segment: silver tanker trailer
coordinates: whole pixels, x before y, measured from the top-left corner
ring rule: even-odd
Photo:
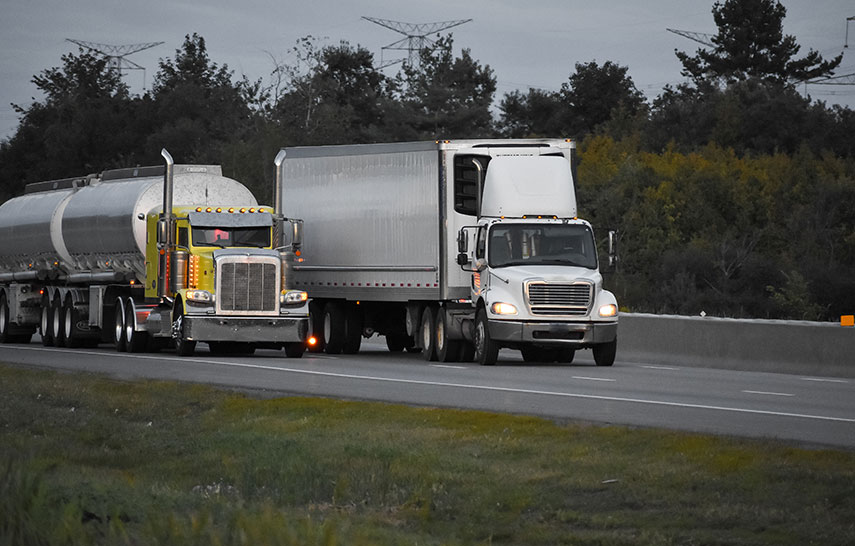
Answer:
[[[175,165],[166,150],[162,152],[167,165],[106,171],[98,175],[29,184],[25,194],[0,205],[0,342],[29,342],[37,329],[44,344],[72,347],[112,341],[119,351],[154,350],[172,344],[181,355],[193,354],[197,341],[207,342],[213,352],[249,352],[258,345],[283,347],[290,358],[303,355],[308,329],[307,293],[290,289],[290,264],[300,253],[301,221],[284,219],[274,208],[260,206],[245,185],[223,176],[219,166]]]

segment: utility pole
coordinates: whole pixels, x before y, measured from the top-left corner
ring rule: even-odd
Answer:
[[[427,36],[431,34],[437,34],[442,31],[472,21],[472,19],[417,24],[394,21],[363,16],[363,19],[394,31],[406,37],[381,48],[381,58],[380,69],[399,63],[405,60],[411,65],[419,64],[419,51],[426,48],[432,49],[436,46],[435,41]],[[382,52],[386,50],[403,50],[408,52],[407,58],[383,62]]]
[[[164,42],[145,43],[125,45],[112,45],[72,39],[65,40],[101,55],[107,59],[107,66],[109,70],[117,72],[121,76],[123,70],[143,70],[143,89],[145,89],[145,68],[134,62],[125,58],[129,55],[163,44]]]

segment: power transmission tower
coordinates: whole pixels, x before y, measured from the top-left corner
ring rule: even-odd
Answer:
[[[125,58],[126,56],[163,44],[164,42],[147,43],[126,45],[113,45],[90,42],[66,38],[66,40],[86,49],[104,56],[107,60],[107,65],[108,69],[116,72],[121,76],[123,70],[143,70],[143,87],[145,90],[145,68],[138,64]]]
[[[363,16],[363,19],[397,32],[405,37],[382,48],[380,69],[396,64],[405,60],[412,65],[419,64],[419,51],[426,48],[432,49],[436,46],[435,41],[427,36],[431,34],[437,34],[442,31],[472,21],[472,19],[417,24],[394,21]],[[382,52],[386,50],[403,50],[408,51],[408,57],[404,59],[399,59],[383,62]]]
[[[715,45],[711,39],[714,36],[710,34],[689,31],[666,28],[666,30],[673,33],[690,39],[703,45],[710,47],[715,47]]]

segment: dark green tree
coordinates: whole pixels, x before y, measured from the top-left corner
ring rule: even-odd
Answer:
[[[517,90],[507,93],[502,100],[499,107],[501,112],[498,124],[499,132],[504,136],[511,138],[540,137],[551,137],[562,136],[563,129],[562,120],[564,108],[559,93],[534,88],[530,88],[526,95]]]
[[[44,95],[44,99],[35,101],[28,107],[13,106],[22,119],[15,134],[0,146],[0,192],[7,196],[19,193],[27,182],[81,175],[116,166],[122,162],[135,160],[139,134],[136,129],[136,117],[139,101],[131,97],[118,72],[108,69],[105,59],[81,52],[77,55],[70,53],[62,56],[63,67],[50,68],[33,77],[33,82]]]
[[[568,82],[563,84],[559,95],[564,106],[563,115],[563,130],[566,135],[580,138],[595,131],[598,127],[616,117],[632,118],[646,109],[646,101],[642,93],[638,91],[631,77],[627,75],[628,67],[622,67],[607,60],[601,67],[595,60],[588,63],[576,63],[575,73],[571,74]]]
[[[719,32],[711,40],[716,46],[712,49],[698,49],[695,55],[691,56],[684,52],[675,51],[683,66],[683,74],[691,78],[697,83],[710,80],[727,84],[754,78],[777,83],[796,82],[831,74],[842,60],[842,54],[826,62],[818,52],[811,50],[803,58],[795,58],[800,49],[793,36],[783,34],[783,22],[787,9],[777,0],[726,0],[714,3],[712,11]]]
[[[401,108],[393,114],[393,131],[397,140],[416,138],[459,138],[492,136],[494,131],[490,108],[496,88],[496,80],[490,67],[481,65],[478,61],[472,58],[469,49],[464,49],[460,57],[453,57],[452,52],[453,41],[451,36],[438,38],[435,49],[423,49],[420,53],[420,64],[416,66],[405,63],[397,78],[397,96]]]

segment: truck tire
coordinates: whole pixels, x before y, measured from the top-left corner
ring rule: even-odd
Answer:
[[[173,321],[173,337],[176,353],[180,356],[190,357],[194,355],[197,342],[194,340],[188,340],[185,338],[182,302],[178,299],[175,303],[175,311],[172,313],[175,317]]]
[[[78,318],[77,313],[74,307],[71,295],[68,295],[62,307],[62,325],[64,341],[64,346],[68,348],[76,348],[82,346],[81,334],[76,325]]]
[[[305,344],[301,342],[292,342],[284,344],[284,349],[287,358],[301,358],[303,355],[306,348]]]
[[[54,345],[54,340],[51,329],[52,324],[51,309],[50,303],[46,296],[42,298],[41,306],[39,328],[39,333],[41,337],[43,346],[47,346],[49,347]]]
[[[448,335],[451,324],[450,316],[445,307],[441,307],[438,311],[435,326],[435,338],[437,359],[442,362],[457,362],[461,357],[461,340],[451,340]]]
[[[5,293],[1,293],[0,296],[0,343],[13,343],[13,337],[10,333],[11,324],[10,321],[10,312]]]
[[[325,342],[325,352],[328,354],[341,354],[345,343],[345,316],[343,306],[337,302],[329,302],[324,306],[323,321],[323,331]]]
[[[315,338],[315,344],[308,347],[307,351],[317,353],[324,352],[325,347],[324,330],[324,315],[323,310],[324,306],[322,302],[312,300],[309,304],[309,336]]]
[[[358,354],[361,344],[363,325],[363,317],[361,309],[354,303],[347,303],[345,310],[345,326],[344,341],[342,351],[345,354]]]
[[[58,293],[53,300],[51,306],[51,330],[56,348],[57,347],[65,347],[65,340],[63,320],[63,308],[61,300]]]
[[[490,338],[486,310],[482,308],[476,313],[476,321],[474,331],[475,359],[480,365],[494,365],[497,360],[500,347]]]
[[[127,340],[125,334],[125,307],[122,298],[117,298],[114,309],[114,319],[113,342],[118,353],[127,351]]]
[[[605,367],[612,366],[615,360],[617,339],[616,338],[611,342],[595,345],[593,348],[593,354],[595,362],[597,366]]]
[[[145,352],[148,343],[148,333],[136,331],[136,320],[135,305],[129,297],[125,306],[124,333],[128,352],[135,353]]]
[[[419,341],[423,350],[422,355],[425,361],[437,361],[436,342],[437,338],[436,333],[436,308],[428,304],[423,311],[419,331]]]

